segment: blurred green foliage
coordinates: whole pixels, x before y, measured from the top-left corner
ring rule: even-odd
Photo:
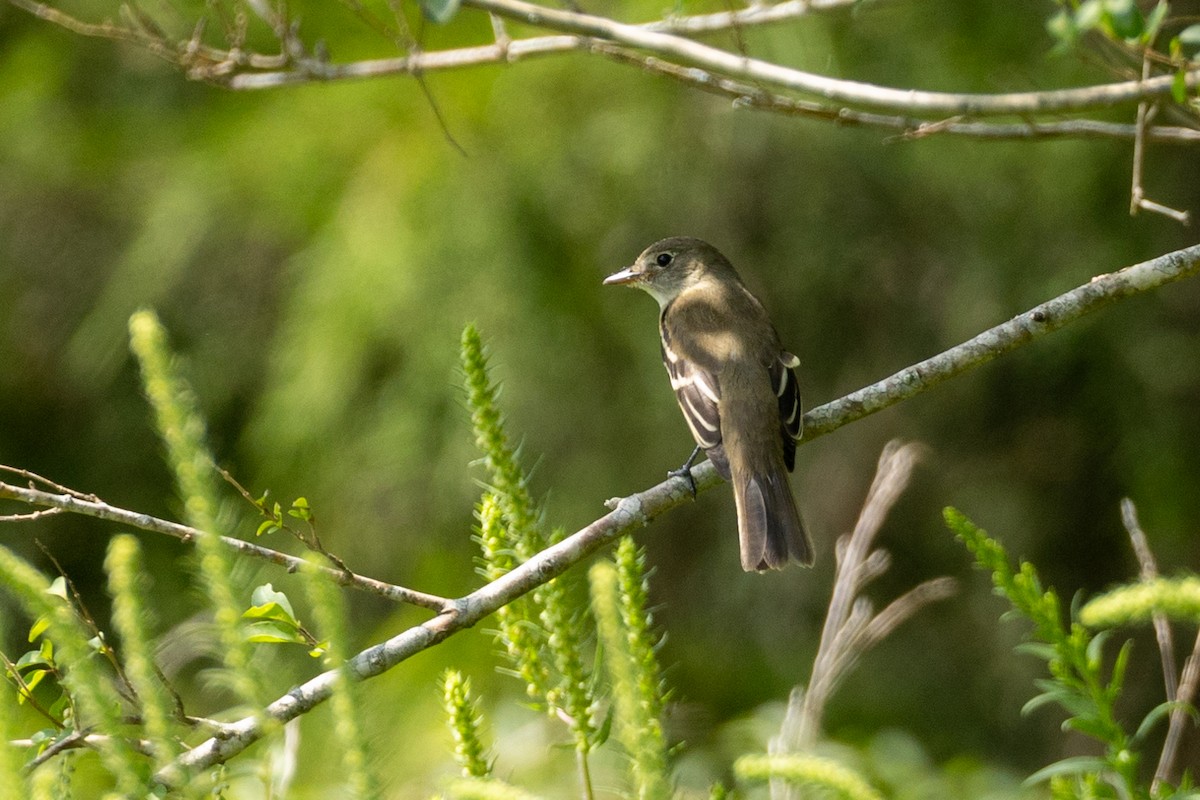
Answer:
[[[603,513],[602,500],[656,483],[692,446],[659,364],[652,303],[598,283],[662,235],[699,235],[719,245],[765,301],[788,348],[802,357],[805,402],[812,406],[878,379],[1091,277],[1193,242],[1195,234],[1157,216],[1128,217],[1130,145],[1118,142],[985,143],[941,137],[898,143],[877,132],[759,114],[584,54],[425,78],[464,157],[447,141],[421,88],[406,78],[238,94],[187,82],[156,59],[124,46],[77,37],[3,4],[0,20],[0,458],[128,508],[182,517],[126,344],[126,321],[137,307],[154,306],[187,364],[217,460],[253,492],[311,499],[326,547],[366,574],[450,596],[474,587],[472,514],[480,489],[455,352],[467,321],[486,332],[505,407],[549,524],[573,530]],[[1131,495],[1163,565],[1196,566],[1200,508],[1200,286],[1185,283],[1117,306],[934,391],[800,448],[795,487],[819,550],[816,568],[758,577],[738,570],[733,502],[721,489],[655,523],[643,538],[655,576],[650,600],[667,639],[658,653],[675,696],[666,722],[685,786],[706,786],[773,734],[789,687],[806,679],[832,574],[834,538],[852,523],[880,446],[894,436],[926,441],[934,455],[883,534],[895,564],[878,588],[882,597],[936,574],[970,572],[937,514],[949,502],[996,531],[1061,591],[1096,590],[1135,573],[1116,503]],[[1014,633],[993,623],[1001,607],[978,577],[956,601],[924,613],[868,657],[830,708],[829,732],[888,773],[925,779],[897,778],[895,796],[953,796],[981,774],[1027,773],[1056,757],[1063,740],[1051,715],[1017,716],[1040,665],[1010,657]],[[749,52],[846,77],[904,87],[986,92],[1082,83],[1098,69],[1074,57],[1049,57],[1051,4],[899,0],[744,34]],[[437,676],[450,666],[468,675],[483,698],[520,695],[519,687],[494,675],[491,637],[465,633],[371,684],[363,722],[387,796],[418,797],[456,770],[438,708]],[[0,531],[3,542],[36,561],[35,532],[106,618],[100,567],[111,525],[63,517]],[[561,728],[500,700],[489,709],[499,756],[533,790],[557,785],[544,750],[565,738]],[[188,546],[142,536],[162,630],[190,624],[199,596],[178,565]],[[1149,147],[1144,181],[1155,200],[1197,211],[1200,162],[1191,148]],[[322,709],[305,721],[295,796],[320,797],[326,716]],[[349,612],[364,646],[422,617],[355,595]],[[186,683],[214,654],[175,635],[163,669]],[[464,10],[452,26],[425,29],[427,46],[487,35],[487,19]],[[308,19],[334,21],[329,45],[346,58],[369,52],[331,10],[311,7]],[[1129,674],[1127,684],[1142,713],[1159,701],[1155,674]],[[228,490],[226,514],[249,538],[260,520]],[[294,583],[263,566],[238,564],[237,583]],[[620,16],[647,20],[662,7],[632,2]],[[192,683],[197,714],[223,707]],[[277,689],[301,676],[279,667]]]

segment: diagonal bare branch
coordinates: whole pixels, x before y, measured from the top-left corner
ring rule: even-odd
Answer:
[[[906,368],[885,379],[807,412],[804,417],[804,438],[808,440],[828,433],[850,422],[872,414],[931,388],[1117,301],[1200,273],[1200,245],[1195,245],[1114,272],[1094,277],[1090,281],[986,331],[944,352]]]
[[[9,499],[45,509],[72,513],[127,525],[138,529],[167,535],[189,543],[206,533],[195,528],[111,505],[93,496],[86,496],[70,491],[57,493],[0,482],[0,499]],[[340,584],[385,597],[389,599],[439,611],[453,607],[453,601],[363,576],[349,570],[322,568],[323,573]],[[307,564],[304,559],[236,538],[220,536],[222,543],[240,554],[258,558],[283,567],[292,573]],[[0,466],[0,470],[19,471],[12,468]],[[25,515],[20,521],[32,519],[34,515]]]
[[[620,500],[609,501],[611,512],[471,594],[452,601],[331,569],[326,575],[342,584],[371,591],[441,611],[437,616],[359,654],[347,662],[352,676],[359,680],[376,676],[461,630],[472,626],[499,608],[557,576],[601,548],[693,497],[687,480],[679,476]],[[1199,244],[1104,275],[1040,305],[955,347],[851,394],[811,410],[805,416],[806,441],[920,393],[1112,303],[1200,272]],[[182,755],[160,778],[171,783],[182,779],[187,769],[203,768],[229,759],[263,736],[270,720],[288,721],[328,699],[336,676],[327,671],[296,687],[258,713],[227,725],[220,733]],[[56,508],[190,540],[202,533],[186,526],[118,508],[78,493],[54,493],[0,482],[0,497],[44,508]],[[240,540],[222,537],[224,543],[240,552],[292,568],[295,558]],[[721,482],[711,463],[706,462],[692,469],[697,491],[704,491]]]

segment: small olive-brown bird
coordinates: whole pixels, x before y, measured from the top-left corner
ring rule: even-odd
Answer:
[[[659,302],[662,355],[675,395],[698,446],[677,474],[688,476],[698,451],[703,448],[719,473],[733,484],[737,511],[742,567],[747,571],[780,569],[790,561],[811,565],[813,553],[787,479],[794,466],[796,443],[801,431],[801,403],[795,370],[800,360],[784,349],[763,305],[747,290],[731,263],[713,246],[696,238],[678,237],[661,240],[643,251],[632,266],[606,277],[605,285],[624,284],[643,289]]]

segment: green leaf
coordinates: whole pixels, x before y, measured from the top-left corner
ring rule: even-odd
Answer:
[[[243,612],[242,617],[249,620],[267,620],[296,627],[299,623],[289,614],[287,609],[277,603],[272,602],[249,608]]]
[[[1031,655],[1042,659],[1046,661],[1050,661],[1058,656],[1057,649],[1052,645],[1039,642],[1023,642],[1014,647],[1015,652]]]
[[[38,618],[31,627],[28,634],[27,642],[33,642],[43,633],[47,630],[50,624],[50,619],[43,615]]]
[[[1159,704],[1146,714],[1132,738],[1132,743],[1139,743],[1151,732],[1158,722],[1170,714],[1177,708],[1184,708],[1194,720],[1197,715],[1196,709],[1186,704],[1182,704],[1177,701],[1166,701]]]
[[[252,642],[279,643],[290,643],[307,644],[306,640],[300,635],[296,629],[283,622],[268,619],[255,622],[247,626],[244,632],[245,641]]]
[[[1091,30],[1099,25],[1104,13],[1104,8],[1101,0],[1085,0],[1075,12],[1073,20],[1075,28],[1080,32]]]
[[[1069,12],[1064,9],[1046,21],[1046,31],[1058,42],[1052,51],[1056,54],[1062,54],[1070,50],[1077,38],[1079,33]]]
[[[1099,673],[1099,670],[1103,655],[1103,647],[1108,637],[1108,631],[1099,631],[1088,643],[1086,649],[1087,668]]]
[[[276,531],[280,530],[280,527],[275,520],[267,519],[260,524],[256,530],[255,536],[258,537],[267,534],[275,533]]]
[[[1193,53],[1197,50],[1200,50],[1200,24],[1193,24],[1183,29],[1176,37],[1184,48],[1190,49]]]
[[[285,618],[290,621],[295,621],[295,615],[291,604],[285,593],[275,590],[270,582],[257,587],[252,591],[251,601],[255,607],[244,612],[243,616],[270,616],[276,618]],[[273,605],[285,612],[285,617],[274,614],[263,613],[251,614],[256,608]]]
[[[1126,672],[1132,647],[1132,640],[1127,640],[1118,653],[1113,666],[1110,680],[1106,689],[1106,693],[1110,702],[1115,702],[1120,693]]]
[[[610,703],[605,716],[594,735],[594,746],[598,748],[604,745],[610,737],[613,725],[614,709],[613,705]]]
[[[1099,718],[1088,716],[1077,716],[1065,720],[1062,724],[1063,731],[1073,730],[1102,742],[1110,742],[1114,730],[1112,725]]]
[[[1144,30],[1144,20],[1140,10],[1134,0],[1106,0],[1105,7],[1107,14],[1107,19],[1115,36],[1125,39],[1135,39],[1141,36]]]
[[[59,597],[65,600],[69,598],[66,580],[62,575],[54,579],[51,584],[46,590],[46,593]]]
[[[46,658],[41,650],[35,651],[28,651],[21,656],[14,665],[19,673],[26,667],[53,668],[54,664],[52,658]]]
[[[1024,704],[1020,711],[1021,716],[1026,716],[1031,714],[1040,708],[1052,704],[1063,705],[1063,696],[1066,690],[1044,692],[1033,697]]]
[[[18,693],[18,703],[23,704],[33,692],[33,691],[49,673],[43,669],[36,669],[23,676],[26,691],[22,691]]]
[[[1033,773],[1023,783],[1028,786],[1043,782],[1057,776],[1077,776],[1089,773],[1101,773],[1108,767],[1106,761],[1100,757],[1090,756],[1079,756],[1067,758],[1049,765]]]
[[[305,497],[299,497],[293,503],[288,512],[290,516],[307,521],[312,521],[312,516],[309,504]]]
[[[444,24],[450,21],[457,13],[461,4],[461,0],[421,0],[421,8],[425,17],[436,24]]]
[[[1165,0],[1160,0],[1146,20],[1145,31],[1142,37],[1143,44],[1149,45],[1153,43],[1169,10],[1169,3]]]
[[[1188,90],[1186,79],[1187,75],[1183,69],[1175,73],[1172,83],[1172,87],[1171,91],[1173,99],[1180,104],[1186,103]]]

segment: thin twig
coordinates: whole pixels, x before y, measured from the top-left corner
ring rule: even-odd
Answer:
[[[345,662],[345,674],[358,681],[380,675],[410,657],[481,621],[499,608],[565,572],[571,566],[670,509],[693,499],[687,478],[671,478],[650,489],[613,502],[614,510],[577,532],[547,548],[490,583],[455,601],[455,608],[365,650]],[[295,687],[257,713],[229,724],[222,736],[210,738],[184,754],[157,775],[166,784],[178,783],[192,770],[205,768],[228,760],[262,737],[269,727],[301,715],[328,699],[341,670],[334,668]],[[722,482],[709,461],[691,470],[698,492]]]
[[[500,41],[490,45],[415,53],[404,57],[358,61],[345,64],[327,64],[311,69],[238,73],[222,80],[229,88],[239,90],[267,89],[312,82],[367,79],[387,75],[424,73],[500,63],[513,63],[530,58],[580,50],[595,52],[613,60],[654,72],[701,90],[730,98],[737,108],[749,108],[773,113],[811,117],[839,124],[899,131],[902,138],[920,138],[934,134],[993,140],[1028,140],[1061,138],[1134,140],[1136,125],[1085,119],[1010,123],[929,121],[913,116],[889,115],[853,109],[848,106],[795,98],[693,67],[683,66],[605,42],[569,35],[557,35]],[[1187,145],[1200,142],[1200,130],[1186,127],[1153,125],[1146,128],[1146,141]]]
[[[906,131],[906,136],[922,136],[941,131],[987,138],[1023,138],[1060,135],[1137,137],[1137,126],[1084,121],[981,127],[979,123],[951,122],[948,118],[999,115],[1039,115],[1084,111],[1166,97],[1172,92],[1175,74],[1067,89],[995,94],[936,92],[892,88],[809,73],[707,45],[685,37],[792,20],[810,13],[857,5],[856,0],[792,0],[703,15],[671,17],[642,24],[630,24],[569,9],[558,9],[518,0],[463,0],[463,5],[539,28],[559,31],[563,34],[432,52],[411,52],[403,57],[332,64],[296,49],[292,28],[276,32],[285,48],[282,55],[245,54],[237,48],[224,52],[192,42],[173,43],[140,29],[83,22],[34,0],[8,0],[20,8],[83,35],[133,41],[186,68],[189,77],[217,82],[235,89],[259,89],[321,81],[358,79],[402,73],[419,79],[428,71],[516,61],[528,57],[580,50],[599,53],[616,46],[640,54],[644,66],[665,72],[699,68],[715,77],[757,87],[758,92],[743,92],[748,105],[786,113],[808,113],[837,119],[845,105],[938,119],[905,120],[899,127],[894,118],[864,114],[853,120],[856,124],[881,124]],[[766,86],[822,98],[818,111],[760,91]],[[1155,128],[1144,129],[1143,139],[1189,140],[1188,128]],[[1184,72],[1185,86],[1200,86],[1200,68]],[[1184,214],[1157,204],[1141,206],[1170,215]]]
[[[853,531],[839,543],[836,577],[809,683],[803,699],[802,714],[795,741],[787,744],[793,751],[808,749],[815,741],[819,733],[825,704],[862,650],[857,646],[870,641],[865,634],[875,619],[868,604],[858,602],[863,585],[862,578],[879,573],[877,569],[864,569],[874,541],[888,513],[906,486],[918,456],[919,447],[913,444],[902,445],[894,441],[888,443],[880,457],[877,471]]]
[[[1150,547],[1146,535],[1140,525],[1135,505],[1131,499],[1123,498],[1120,503],[1122,521],[1129,537],[1135,554],[1139,562],[1141,580],[1148,582],[1159,577],[1156,560]],[[1173,637],[1167,615],[1156,612],[1153,616],[1153,624],[1159,649],[1164,681],[1166,700],[1173,703],[1177,698],[1177,670],[1175,661]]]
[[[63,511],[119,523],[143,530],[168,535],[186,542],[192,541],[205,533],[188,526],[110,505],[100,500],[85,500],[73,494],[57,494],[0,482],[0,499],[11,499],[35,506],[59,508]],[[394,601],[406,603],[441,612],[454,607],[452,600],[366,577],[356,573],[322,566],[319,571],[341,585],[378,595]],[[268,561],[294,572],[304,567],[304,559],[231,537],[220,536],[222,543],[239,553]]]
[[[919,114],[982,116],[1036,114],[1077,111],[1130,103],[1170,95],[1176,76],[1170,75],[1069,89],[993,94],[958,93],[900,89],[828,77],[736,54],[669,33],[596,16],[542,6],[522,0],[463,0],[463,5],[539,27],[607,41],[649,53],[673,62],[696,66],[729,77],[820,97],[830,102]],[[1189,88],[1200,84],[1200,68],[1184,71],[1184,82]]]
[[[935,135],[947,135],[998,141],[1071,138],[1086,139],[1095,138],[1133,140],[1138,132],[1135,125],[1085,119],[1040,121],[1036,120],[1008,123],[962,121],[961,115],[941,120],[930,121],[911,116],[891,115],[859,110],[846,106],[796,98],[722,76],[694,67],[687,67],[642,54],[631,49],[595,41],[590,48],[615,61],[639,67],[700,90],[732,99],[735,107],[793,116],[802,116],[854,127],[871,127],[898,131],[896,139],[917,139]],[[1145,127],[1144,139],[1158,143],[1185,144],[1200,143],[1200,129],[1156,125]]]
[[[62,513],[62,509],[51,508],[49,509],[42,509],[34,512],[6,515],[0,515],[0,523],[17,522],[27,522],[34,521],[41,518],[55,515]]]
[[[1148,101],[1144,100],[1138,104],[1132,162],[1130,213],[1134,217],[1143,209],[1169,217],[1184,225],[1189,225],[1191,215],[1185,210],[1178,210],[1147,199],[1142,185],[1145,150],[1146,130],[1152,109]],[[1143,56],[1141,77],[1144,82],[1151,77],[1151,61],[1148,48]]]
[[[83,748],[101,748],[114,737],[103,734],[89,733],[76,731],[54,742],[25,764],[23,769],[27,774],[55,756],[67,750]],[[153,745],[146,740],[134,739],[122,739],[124,743],[138,753],[149,756],[155,755]],[[39,746],[43,743],[30,739],[19,739],[8,742],[9,747],[30,748]]]
[[[96,622],[77,587],[60,562],[48,547],[36,537],[34,543],[41,553],[52,565],[62,579],[73,602],[75,612],[88,631],[98,642],[98,649],[112,667],[119,680],[118,691],[124,699],[134,705],[138,704],[138,696],[112,646]]]
[[[1168,731],[1164,741],[1163,748],[1152,786],[1152,792],[1161,782],[1170,780],[1174,772],[1174,763],[1177,757],[1188,716],[1188,712],[1195,699],[1200,678],[1200,632],[1198,632],[1191,654],[1185,661],[1176,700],[1177,704],[1172,710],[1169,717]]]
[[[60,730],[64,728],[63,722],[52,714],[38,701],[16,665],[0,650],[0,663],[5,667],[5,674],[11,682],[15,684],[18,692],[33,709],[47,720],[56,728]],[[58,674],[54,672],[56,679]]]

